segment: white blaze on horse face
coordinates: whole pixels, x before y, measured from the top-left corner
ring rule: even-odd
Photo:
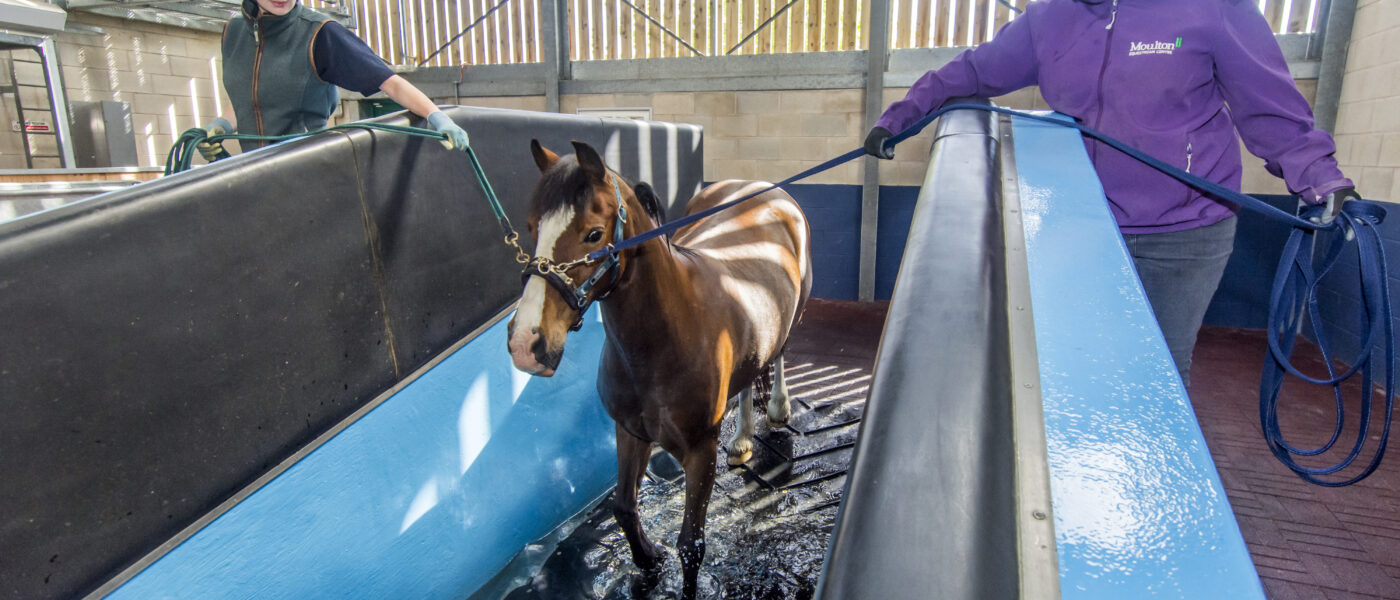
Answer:
[[[509,346],[516,367],[529,373],[538,373],[546,368],[535,359],[532,348],[540,334],[545,296],[548,286],[543,277],[533,276],[527,281],[515,314],[515,324]],[[565,206],[549,213],[540,219],[538,241],[535,251],[537,257],[554,260],[554,246],[573,220],[575,211],[571,206]]]

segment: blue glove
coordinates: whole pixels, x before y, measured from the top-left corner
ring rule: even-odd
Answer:
[[[447,149],[458,149],[465,150],[469,144],[469,138],[466,132],[441,110],[429,114],[427,120],[431,127],[436,131],[447,135],[447,139],[442,142]]]
[[[206,141],[197,144],[197,149],[207,162],[212,162],[231,156],[219,142],[210,143]],[[229,121],[221,117],[211,122],[203,128],[208,136],[224,135],[233,132],[233,127]]]

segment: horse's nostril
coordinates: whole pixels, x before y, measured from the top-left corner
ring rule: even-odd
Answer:
[[[532,326],[531,329],[531,333],[534,334],[539,335],[540,331],[538,326]]]
[[[549,351],[543,338],[538,338],[531,346],[531,351],[537,362],[551,369],[557,368],[561,358],[562,352],[562,348],[553,352]]]

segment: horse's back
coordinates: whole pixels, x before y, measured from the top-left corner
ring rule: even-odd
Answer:
[[[763,365],[772,360],[784,345],[788,331],[800,315],[811,289],[810,229],[801,208],[791,196],[779,189],[768,191],[680,230],[673,238],[674,243],[703,258],[706,286],[720,297],[733,302],[753,325],[754,351]],[[693,198],[687,208],[687,213],[692,214],[770,187],[768,182],[727,180],[708,186]]]
[[[793,251],[796,256],[804,262],[808,261],[809,228],[804,215],[796,201],[780,188],[765,191],[746,201],[679,230],[673,238],[675,244],[706,254],[725,253],[743,245],[777,243]],[[770,187],[771,183],[762,181],[724,180],[706,187],[688,202],[686,214],[693,214]]]

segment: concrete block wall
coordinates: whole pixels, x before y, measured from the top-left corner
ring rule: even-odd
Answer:
[[[128,103],[131,110],[140,166],[161,166],[172,143],[182,130],[205,124],[217,116],[232,116],[221,83],[220,34],[95,15],[72,10],[69,14],[69,22],[101,29],[103,33],[61,33],[56,40],[64,84],[70,101],[120,101]]]
[[[560,110],[569,114],[581,109],[612,108],[650,108],[655,120],[701,125],[705,129],[705,180],[712,181],[731,178],[777,180],[782,179],[856,147],[864,135],[861,120],[863,90],[819,90],[815,91],[773,91],[565,95],[561,97]],[[849,163],[807,181],[811,183],[859,183],[861,175],[859,163]],[[472,103],[474,99],[464,99],[464,103]]]
[[[862,145],[866,132],[863,117],[863,90],[845,90],[636,93],[563,95],[560,100],[560,111],[573,114],[580,109],[623,108],[650,108],[655,120],[702,125],[705,129],[705,181],[733,178],[778,181]],[[880,161],[881,186],[919,186],[922,182],[932,140],[931,129],[901,143],[893,161]],[[1243,189],[1254,194],[1287,194],[1282,181],[1265,172],[1262,160],[1243,151],[1245,169]],[[483,98],[435,98],[438,102],[528,110],[544,110],[544,96]],[[812,184],[860,185],[863,181],[863,161],[855,161],[803,181]],[[993,99],[998,105],[1025,110],[1049,110],[1037,88],[1032,87]],[[908,88],[887,88],[882,97],[884,107],[902,98]],[[1315,80],[1299,80],[1299,89],[1311,103],[1316,91]]]
[[[1400,47],[1400,3],[1393,0],[1359,0],[1349,49],[1336,126],[1337,158],[1344,172],[1356,183],[1358,191],[1368,198],[1400,202],[1400,55],[1393,50]]]
[[[122,101],[130,106],[140,167],[163,167],[167,153],[181,131],[202,125],[220,116],[235,122],[222,82],[221,33],[196,30],[71,11],[68,17],[71,23],[100,29],[102,33],[62,33],[55,38],[68,101]],[[359,95],[343,91],[341,104],[332,118],[332,125],[358,119],[355,102]],[[236,150],[237,142],[229,144]],[[195,157],[196,164],[204,161]]]

